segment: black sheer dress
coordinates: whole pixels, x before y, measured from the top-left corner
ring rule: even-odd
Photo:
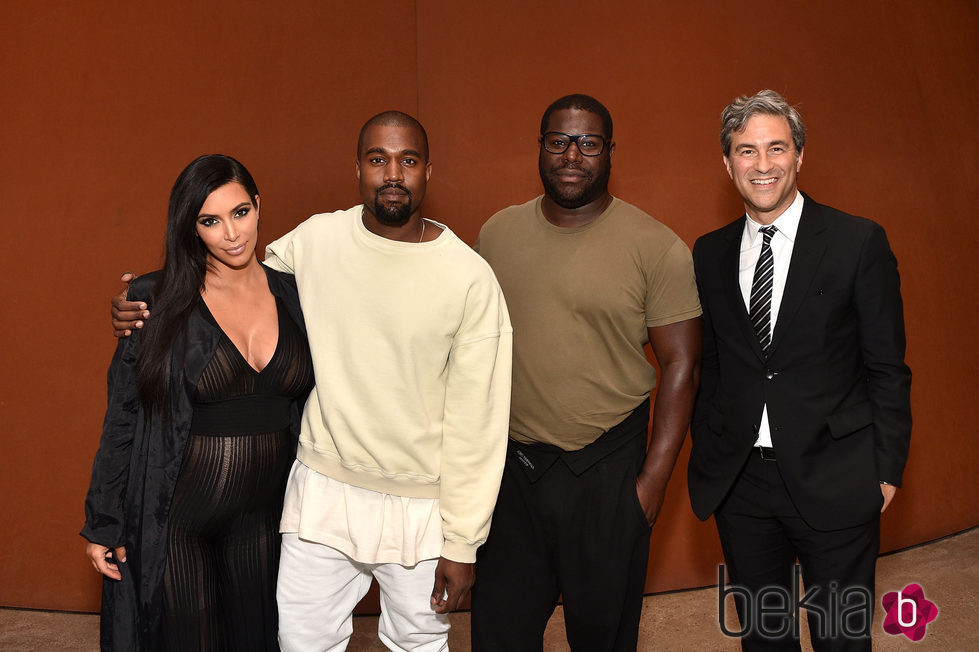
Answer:
[[[164,586],[163,643],[166,650],[186,652],[196,650],[261,651],[278,649],[275,593],[280,541],[278,528],[287,476],[294,458],[294,443],[289,433],[291,399],[307,394],[313,384],[313,370],[307,341],[277,297],[279,333],[276,351],[262,372],[256,372],[224,333],[198,384],[192,424],[170,508]],[[200,308],[207,319],[217,325],[203,301]]]

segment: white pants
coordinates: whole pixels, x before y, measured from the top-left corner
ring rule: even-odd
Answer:
[[[399,651],[436,652],[448,649],[449,620],[446,614],[436,614],[430,603],[437,559],[425,560],[410,568],[395,564],[367,564],[356,562],[337,550],[328,546],[300,539],[297,533],[283,533],[277,589],[279,621],[279,642],[283,652],[338,652],[345,650],[353,630],[352,611],[369,589],[372,576],[376,578],[380,587],[381,614],[378,623],[378,636],[388,649]]]

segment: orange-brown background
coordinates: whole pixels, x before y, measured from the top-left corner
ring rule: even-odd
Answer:
[[[539,194],[535,141],[541,112],[550,101],[568,92],[590,92],[610,107],[616,124],[612,191],[669,224],[687,243],[738,216],[742,205],[721,165],[717,136],[719,111],[738,94],[772,87],[800,106],[811,136],[800,183],[815,199],[883,223],[901,264],[913,385],[914,439],[904,487],[883,521],[883,549],[895,549],[961,530],[979,523],[976,370],[979,366],[974,336],[977,317],[976,226],[979,9],[971,0],[749,4],[709,2],[458,2],[446,0],[382,3],[310,2],[83,2],[47,1],[6,5],[0,28],[0,186],[6,267],[0,286],[0,526],[0,605],[96,611],[100,584],[81,549],[82,503],[104,409],[105,371],[113,346],[106,309],[124,268],[146,271],[159,265],[168,189],[183,166],[200,153],[221,152],[239,157],[253,172],[263,196],[263,237],[266,242],[313,213],[357,204],[353,167],[357,130],[368,116],[391,107],[416,114],[429,130],[434,168],[425,214],[445,222],[470,243],[492,212]],[[654,534],[647,591],[713,584],[720,555],[713,524],[695,520],[686,497],[684,449]]]

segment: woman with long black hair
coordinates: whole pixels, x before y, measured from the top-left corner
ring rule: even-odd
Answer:
[[[89,542],[86,551],[96,569],[103,574],[102,643],[103,650],[275,650],[277,630],[275,583],[279,552],[278,524],[287,474],[294,459],[301,409],[313,384],[313,372],[294,278],[262,266],[255,256],[261,201],[253,178],[239,162],[227,156],[211,155],[197,158],[180,174],[170,194],[164,269],[138,278],[130,287],[129,298],[152,304],[155,312],[144,328],[120,340],[109,370],[109,402],[85,506],[86,522],[82,534]]]

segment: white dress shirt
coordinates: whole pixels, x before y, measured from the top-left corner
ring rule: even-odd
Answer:
[[[778,229],[771,239],[771,247],[774,263],[774,273],[771,306],[771,333],[774,333],[793,249],[803,207],[803,197],[798,191],[795,200],[773,223]],[[759,229],[765,226],[747,216],[741,242],[739,270],[739,282],[746,308],[750,311],[750,295],[754,272],[760,253],[764,237],[759,234]],[[754,446],[773,447],[766,405],[765,404],[758,426],[758,436]]]

